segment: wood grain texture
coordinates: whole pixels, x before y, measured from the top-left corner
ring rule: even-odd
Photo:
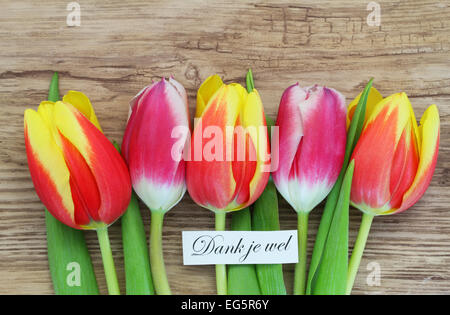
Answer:
[[[267,113],[274,119],[281,95],[286,87],[298,81],[303,85],[322,84],[338,89],[350,100],[358,94],[371,76],[375,77],[375,85],[385,96],[401,91],[408,93],[418,118],[429,104],[438,104],[441,117],[441,144],[437,169],[427,193],[418,203],[405,213],[375,219],[354,289],[355,294],[450,294],[450,213],[449,209],[450,141],[450,2],[433,0],[381,1],[381,26],[371,28],[366,22],[368,1],[329,0],[323,1],[241,1],[237,0],[213,1],[200,0],[178,1],[106,1],[102,3],[81,0],[81,27],[66,26],[66,6],[69,1],[24,1],[16,2],[0,0],[0,219],[0,294],[27,293],[53,294],[46,256],[46,244],[43,206],[34,191],[27,167],[23,136],[23,110],[28,107],[36,108],[40,101],[45,99],[52,71],[59,71],[61,94],[72,88],[85,92],[94,104],[100,122],[108,138],[120,141],[125,127],[129,101],[141,88],[162,76],[174,75],[187,89],[192,114],[195,104],[196,90],[205,78],[214,73],[221,75],[226,82],[244,82],[246,68],[251,67]],[[215,294],[214,270],[212,266],[183,266],[181,252],[181,230],[213,229],[213,214],[199,207],[186,195],[180,204],[168,213],[164,227],[164,251],[169,280],[175,294]],[[119,223],[111,227],[111,240],[120,282],[124,289],[122,248]],[[94,263],[101,291],[106,292],[100,254],[95,233],[85,232]],[[295,229],[297,216],[283,199],[280,203],[280,221],[283,229]],[[366,267],[372,261],[381,265],[381,286],[367,286],[366,279],[369,273]],[[310,253],[322,210],[321,206],[312,213],[310,221]],[[361,216],[357,210],[351,208],[350,245],[354,242]],[[289,293],[292,287],[293,265],[285,265],[285,275]],[[149,227],[149,212],[142,207],[145,223]]]

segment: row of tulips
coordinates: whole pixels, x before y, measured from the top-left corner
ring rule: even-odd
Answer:
[[[436,165],[439,143],[439,114],[435,104],[426,109],[419,127],[406,93],[398,93],[383,99],[377,90],[369,85],[347,108],[344,96],[334,89],[318,86],[303,88],[298,84],[289,87],[282,95],[271,148],[262,102],[249,71],[247,78],[247,89],[237,83],[225,84],[218,75],[209,76],[198,90],[195,120],[191,125],[186,91],[180,83],[171,78],[155,82],[145,88],[133,99],[120,153],[103,133],[89,99],[81,92],[69,91],[60,102],[43,101],[36,110],[25,110],[25,142],[30,172],[37,194],[50,213],[61,222],[75,229],[95,229],[98,235],[109,293],[120,294],[110,247],[107,228],[127,211],[133,188],[141,201],[151,210],[150,245],[150,263],[155,290],[159,294],[171,294],[164,266],[162,246],[163,216],[180,201],[187,190],[197,204],[216,213],[216,230],[224,230],[226,213],[247,208],[259,198],[268,183],[271,171],[277,190],[298,214],[299,238],[299,262],[296,267],[294,294],[337,293],[350,293],[374,216],[401,212],[411,207],[424,193],[429,184]],[[306,275],[308,214],[329,195],[315,246],[308,279]],[[363,211],[363,219],[351,259],[348,264],[348,203]],[[217,290],[219,294],[228,294],[226,265],[216,265]],[[345,269],[345,282],[332,282],[337,275],[330,273],[337,265]],[[342,256],[342,265],[332,261]],[[341,248],[339,254],[329,249]]]

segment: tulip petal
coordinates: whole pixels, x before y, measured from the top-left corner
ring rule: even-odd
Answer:
[[[101,200],[96,181],[89,167],[84,159],[74,146],[63,136],[61,136],[63,154],[70,173],[70,182],[72,197],[75,208],[75,223],[79,225],[88,225],[91,221],[91,219],[95,221],[101,221],[98,212]]]
[[[74,207],[71,194],[71,187],[69,183],[70,174],[61,151],[56,143],[47,123],[43,117],[33,110],[27,109],[24,116],[25,143],[30,173],[36,191],[40,199],[50,212],[54,216],[67,225],[75,228],[78,227],[74,223]]]
[[[286,89],[282,96],[280,103],[276,124],[275,124],[279,129],[279,150],[272,150],[273,160],[278,160],[278,169],[273,172],[273,178],[277,188],[281,195],[290,203],[289,180],[289,176],[296,153],[303,135],[303,123],[300,108],[298,105],[305,99],[306,95],[305,91],[297,83]]]
[[[185,89],[184,86],[174,79],[175,78],[170,77],[168,81],[169,81],[169,83],[173,85],[173,86],[177,91],[180,95],[184,102],[185,106],[186,113],[186,117],[188,117],[189,125],[189,129],[190,127],[190,119],[188,101],[188,97]]]
[[[408,191],[404,194],[403,201],[400,208],[394,212],[396,213],[404,211],[413,205],[422,197],[429,185],[436,166],[439,148],[440,132],[440,122],[439,113],[436,105],[431,105],[425,112],[421,119],[421,124],[418,129],[420,145],[420,159],[416,175],[412,184]]]
[[[101,127],[96,116],[92,105],[88,97],[84,93],[76,91],[68,91],[68,93],[63,97],[63,101],[72,105],[76,108],[88,119],[101,131],[102,131]]]
[[[342,167],[345,151],[346,136],[345,121],[346,110],[344,97],[338,92],[332,89],[324,87],[313,87],[308,89],[307,99],[303,103],[301,107],[302,117],[305,134],[298,148],[290,174],[290,195],[298,211],[309,212],[327,196],[336,181]]]
[[[418,167],[419,159],[417,148],[415,142],[415,136],[412,132],[411,128],[409,125],[405,130],[398,144],[393,158],[390,179],[390,189],[391,199],[386,207],[393,208],[399,208],[404,194],[409,188],[412,183]]]
[[[249,133],[245,132],[241,134],[235,133],[233,144],[235,154],[233,158],[232,165],[233,178],[236,184],[235,193],[232,198],[236,207],[232,206],[233,210],[238,210],[244,207],[243,205],[250,201],[251,193],[250,188],[250,184],[255,175],[256,167],[257,169],[256,151],[249,134]],[[240,150],[244,150],[244,159],[240,158],[237,153]]]
[[[198,118],[202,116],[203,112],[208,104],[213,95],[223,86],[223,82],[219,75],[212,75],[205,80],[200,87],[197,94],[197,104],[195,117]]]
[[[201,117],[194,129],[191,145],[191,160],[188,164],[186,177],[189,192],[194,201],[207,208],[213,210],[228,210],[228,207],[234,208],[236,205],[230,205],[235,195],[236,184],[233,176],[231,158],[227,157],[227,153],[233,146],[233,137],[229,137],[227,133],[227,127],[234,127],[238,117],[241,105],[241,97],[236,89],[228,85],[222,85],[210,100],[203,112]],[[221,148],[223,152],[212,157],[206,156],[208,150],[205,150],[214,139],[218,139],[219,142],[215,148]],[[214,136],[213,140],[203,139],[203,137],[207,138],[208,134],[213,135],[214,132]],[[197,158],[197,152],[201,152],[201,156]]]
[[[110,141],[105,137],[101,131],[82,114],[72,106],[61,102],[56,102],[54,109],[54,118],[55,124],[60,134],[68,140],[80,154],[88,166],[95,180],[101,199],[98,215],[100,221],[106,224],[111,224],[121,215],[126,208],[129,202],[131,194],[131,186],[130,179],[126,165],[121,157]],[[81,163],[76,165],[81,168]]]
[[[245,129],[249,137],[247,147],[247,151],[251,160],[256,161],[254,171],[250,178],[251,178],[249,185],[249,194],[252,198],[246,201],[248,204],[252,204],[259,197],[267,183],[270,175],[270,147],[263,105],[257,89],[253,89],[248,95],[240,117],[240,122]]]
[[[128,153],[129,149],[130,141],[134,132],[134,129],[136,125],[136,121],[142,122],[142,117],[138,115],[141,106],[144,101],[152,89],[157,83],[153,83],[153,84],[143,89],[134,97],[130,103],[130,108],[129,115],[126,128],[122,142],[121,152],[126,161],[128,161]]]

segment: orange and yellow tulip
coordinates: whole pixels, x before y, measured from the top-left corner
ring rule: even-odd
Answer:
[[[186,175],[187,188],[190,195],[195,202],[203,207],[215,212],[216,218],[216,230],[225,230],[225,216],[227,212],[243,209],[256,201],[263,191],[268,181],[270,173],[270,154],[268,134],[262,102],[256,89],[249,92],[238,84],[224,84],[219,76],[215,75],[208,78],[199,89],[197,97],[196,120],[191,141],[189,161],[187,162]],[[225,265],[216,265],[216,281],[218,294],[227,294],[226,272]],[[202,138],[213,138],[207,141]]]
[[[195,125],[191,142],[190,160],[187,164],[187,187],[190,195],[197,204],[213,211],[233,211],[242,209],[253,203],[260,195],[266,186],[270,173],[269,141],[263,107],[260,97],[256,89],[249,93],[239,84],[224,84],[218,75],[210,76],[198,90],[196,116],[199,119]],[[213,136],[212,140],[206,141],[204,138]]]
[[[364,212],[374,215],[385,215],[405,211],[420,199],[425,192],[431,180],[436,164],[438,153],[440,132],[439,127],[439,114],[436,106],[432,105],[426,110],[418,127],[412,107],[405,93],[397,93],[380,101],[372,108],[368,105],[365,125],[360,138],[351,157],[355,162],[351,196],[352,205]]]
[[[362,132],[351,158],[354,162],[354,169],[351,193],[351,204],[363,212],[362,221],[349,264],[346,293],[350,294],[354,283],[374,216],[395,214],[406,210],[416,203],[424,194],[429,185],[437,163],[440,135],[440,121],[437,106],[433,105],[427,108],[418,126],[413,110],[406,93],[398,93],[383,99],[377,90],[372,88],[367,103],[365,120]],[[358,98],[349,105],[348,118],[351,120]]]

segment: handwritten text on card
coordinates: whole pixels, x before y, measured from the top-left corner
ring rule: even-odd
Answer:
[[[185,265],[231,264],[265,264],[298,263],[298,253],[297,230],[288,230],[286,231],[182,231],[183,245],[183,260]]]

